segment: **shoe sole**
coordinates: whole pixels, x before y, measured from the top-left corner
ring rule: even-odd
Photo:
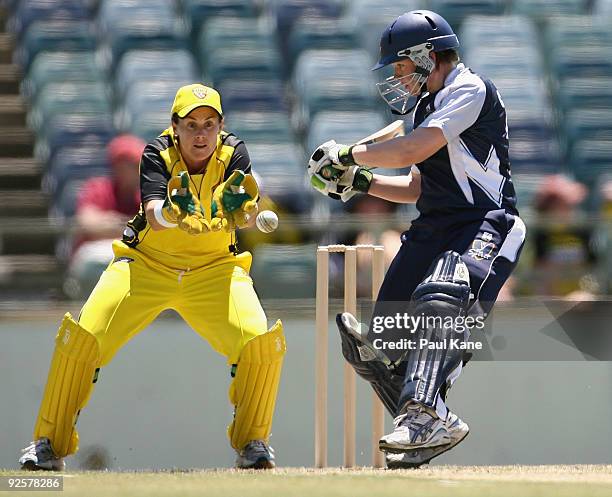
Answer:
[[[409,451],[413,450],[424,449],[434,449],[438,447],[446,446],[452,443],[452,438],[449,442],[437,444],[438,445],[428,445],[424,447],[422,444],[418,445],[403,445],[383,442],[379,440],[379,450],[386,452],[395,453],[400,453]]]
[[[467,431],[463,436],[455,441],[443,446],[433,447],[430,449],[421,449],[424,450],[431,450],[432,454],[424,458],[422,461],[413,463],[402,461],[395,461],[387,462],[387,469],[415,469],[430,462],[434,458],[443,454],[455,447],[468,437],[470,431]],[[392,453],[398,453],[400,452],[394,451]],[[392,452],[391,450],[386,452]]]
[[[255,463],[249,466],[241,466],[236,469],[257,469],[255,470],[264,469],[274,469],[275,467],[275,463],[263,457],[258,459]]]
[[[21,465],[21,469],[27,471],[50,471],[61,472],[66,468],[55,468],[57,467],[48,468],[42,467],[38,465],[32,461],[26,461]]]

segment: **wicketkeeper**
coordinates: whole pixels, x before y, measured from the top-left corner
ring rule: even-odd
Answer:
[[[405,330],[402,338],[421,340],[434,347],[407,348],[404,356],[392,360],[381,350],[373,349],[373,340],[364,337],[354,316],[343,314],[338,317],[344,356],[361,376],[369,381],[395,419],[395,430],[380,440],[379,447],[386,453],[388,467],[416,467],[454,447],[468,435],[468,425],[446,407],[446,394],[462,370],[466,357],[460,348],[470,336],[463,323],[483,319],[489,314],[502,286],[516,266],[527,230],[516,209],[516,197],[510,174],[508,130],[504,104],[494,84],[459,62],[457,37],[448,23],[435,12],[420,10],[405,13],[393,21],[383,32],[380,43],[380,58],[373,70],[392,65],[394,75],[378,85],[381,95],[397,114],[412,113],[414,128],[409,134],[376,144],[350,146],[330,141],[323,144],[313,153],[309,165],[312,185],[324,195],[345,200],[360,192],[399,203],[415,203],[420,215],[401,237],[402,245],[388,271],[378,297],[373,318],[409,311],[416,317],[440,318],[419,321],[417,329]],[[410,174],[401,176],[374,175],[372,168],[401,168],[411,166]]]
[[[79,439],[75,426],[80,412],[85,406],[96,382],[101,367],[108,365],[118,350],[166,309],[173,309],[218,352],[227,358],[233,380],[228,393],[234,408],[234,418],[228,429],[230,444],[238,452],[237,468],[271,468],[275,466],[273,450],[268,444],[283,359],[286,349],[282,326],[279,320],[268,330],[267,319],[256,294],[249,274],[252,258],[249,252],[237,253],[234,230],[252,225],[257,214],[258,186],[250,173],[251,165],[245,144],[234,135],[223,130],[223,115],[219,92],[201,84],[192,84],[178,89],[171,112],[171,126],[145,147],[140,165],[141,210],[127,225],[122,240],[113,242],[114,257],[76,319],[66,313],[58,331],[47,383],[34,430],[33,443],[25,449],[19,461],[25,469],[63,470],[65,457],[77,452]]]

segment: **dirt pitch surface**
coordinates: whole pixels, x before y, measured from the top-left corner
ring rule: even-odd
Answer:
[[[266,472],[225,470],[173,470],[150,472],[64,472],[64,488],[62,492],[30,492],[20,491],[18,495],[40,496],[45,495],[77,496],[150,497],[172,496],[265,497],[279,496],[286,497],[350,497],[388,495],[408,495],[434,497],[442,496],[463,497],[508,497],[531,496],[545,497],[612,496],[612,465],[577,465],[573,466],[438,466],[415,470],[375,470],[366,468],[350,470],[333,468],[321,470],[306,468],[282,468]],[[53,473],[26,473],[0,469],[0,476],[46,476]]]

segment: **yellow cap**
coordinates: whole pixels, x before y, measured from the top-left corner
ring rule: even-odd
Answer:
[[[172,108],[171,115],[178,114],[179,118],[184,118],[188,114],[195,109],[199,107],[210,107],[215,110],[222,116],[221,100],[220,95],[215,89],[203,85],[198,83],[180,87],[176,94]]]

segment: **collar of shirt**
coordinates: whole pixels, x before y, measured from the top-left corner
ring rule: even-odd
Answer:
[[[421,99],[424,100],[428,98],[433,99],[445,88],[451,85],[460,74],[468,69],[463,63],[459,63],[447,76],[444,81],[443,87],[433,93],[426,91],[421,95]]]
[[[458,75],[467,70],[466,66],[462,63],[458,63],[456,67],[448,74],[444,81],[444,87],[448,86],[454,82]]]

